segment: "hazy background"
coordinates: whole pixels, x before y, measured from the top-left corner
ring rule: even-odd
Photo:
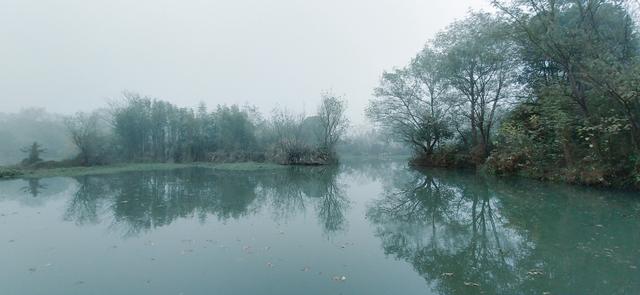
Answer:
[[[314,113],[321,89],[330,89],[349,98],[349,117],[356,123],[364,121],[363,110],[383,70],[404,64],[438,31],[455,19],[464,16],[470,8],[476,9],[489,7],[485,0],[230,0],[226,1],[166,0],[107,1],[67,0],[46,1],[38,0],[0,0],[0,112],[14,112],[26,107],[41,106],[51,111],[65,114],[106,106],[105,99],[118,97],[124,89],[164,99],[182,106],[194,106],[201,100],[212,106],[219,103],[249,103],[268,113],[275,105]]]

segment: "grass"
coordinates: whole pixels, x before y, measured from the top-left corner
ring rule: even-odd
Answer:
[[[190,163],[186,164],[176,163],[141,163],[119,164],[101,166],[81,167],[50,168],[36,169],[20,169],[4,167],[0,167],[0,178],[36,178],[66,176],[98,175],[134,171],[143,171],[166,170],[197,167],[223,171],[257,171],[266,170],[283,169],[287,167],[282,165],[266,163],[246,162],[242,163]]]
[[[348,161],[371,160],[402,160],[407,161],[411,159],[412,155],[408,154],[402,154],[368,155],[361,155],[348,154],[344,155],[340,155],[340,160],[343,161]]]

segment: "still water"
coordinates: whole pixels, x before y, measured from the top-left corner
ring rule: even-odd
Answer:
[[[0,181],[0,295],[62,294],[427,294],[640,294],[640,197],[631,193],[612,192],[519,180],[493,180],[470,173],[435,170],[415,171],[400,162],[368,163],[347,163],[338,167],[302,168],[253,172],[225,172],[200,168],[137,172],[95,176]]]

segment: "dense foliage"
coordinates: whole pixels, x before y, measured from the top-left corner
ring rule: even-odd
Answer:
[[[498,174],[518,174],[547,179],[556,179],[585,184],[627,186],[640,184],[640,49],[636,23],[630,1],[600,0],[514,0],[510,1],[493,1],[498,13],[472,13],[465,19],[454,23],[432,40],[406,67],[384,73],[368,109],[368,116],[379,124],[393,129],[400,139],[414,147],[418,164],[448,166],[481,165]]]

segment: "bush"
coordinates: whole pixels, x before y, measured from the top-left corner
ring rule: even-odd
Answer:
[[[473,161],[469,153],[462,152],[457,148],[443,148],[443,149],[429,155],[422,154],[418,155],[412,160],[411,160],[410,164],[414,166],[432,167],[449,168],[473,168],[476,166]]]
[[[23,174],[22,171],[19,170],[14,168],[4,167],[0,167],[0,178],[11,178],[20,176]]]
[[[229,152],[221,151],[216,152],[212,152],[207,154],[207,161],[215,163],[227,163],[250,162],[258,162],[260,163],[265,162],[266,157],[265,157],[264,153],[258,152],[237,151]]]
[[[530,158],[525,151],[519,151],[518,152],[508,153],[492,153],[490,157],[486,160],[485,166],[488,172],[492,174],[501,175],[513,175],[517,174],[524,169],[528,168],[532,168],[532,164]]]
[[[322,149],[316,148],[298,141],[288,141],[279,144],[272,149],[267,156],[269,160],[282,165],[326,165],[335,162],[336,156]]]

